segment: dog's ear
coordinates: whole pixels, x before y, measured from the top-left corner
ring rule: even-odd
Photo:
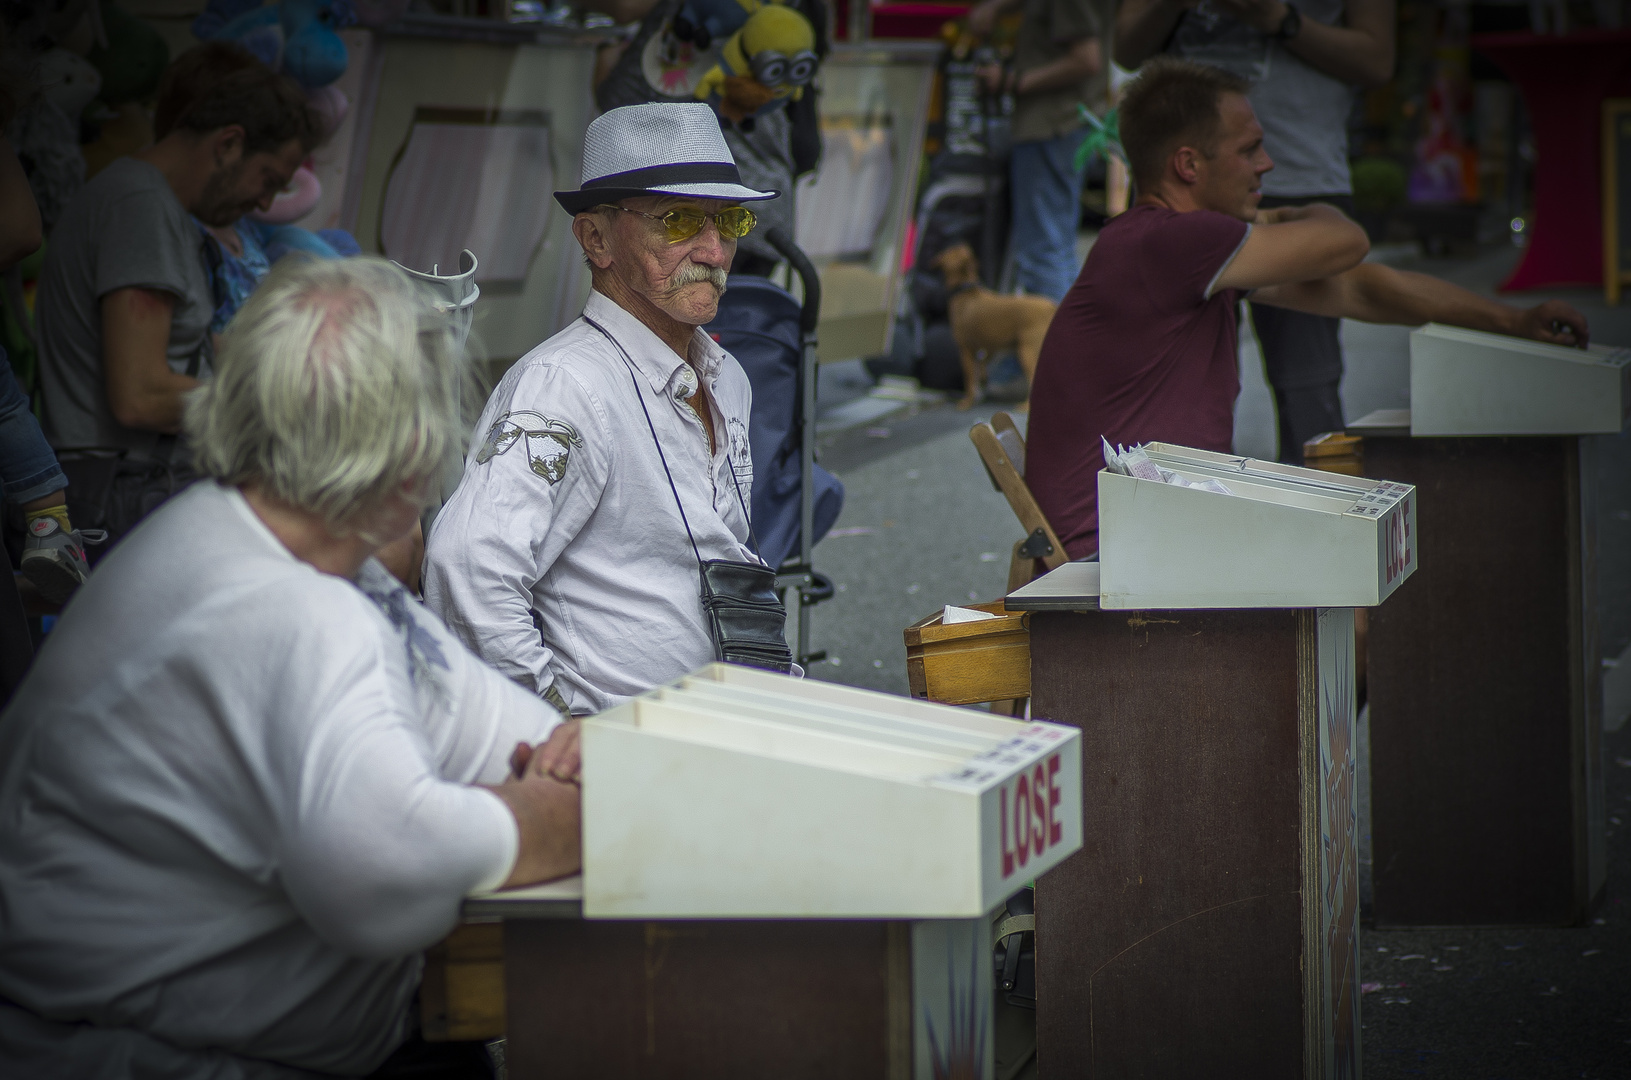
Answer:
[[[949,284],[954,284],[977,277],[975,266],[975,257],[971,247],[966,243],[958,243],[946,249],[935,261],[934,265],[942,270]]]

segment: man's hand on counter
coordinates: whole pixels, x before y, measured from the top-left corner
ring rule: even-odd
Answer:
[[[577,781],[581,761],[578,746],[578,720],[563,722],[547,741],[534,747],[519,743],[511,757],[512,776],[503,783],[489,788],[505,802],[516,819],[519,834],[518,859],[503,887],[509,888],[549,881],[581,870],[581,791]]]
[[[1589,342],[1589,330],[1586,317],[1571,305],[1559,300],[1551,300],[1527,309],[1514,309],[1512,313],[1512,328],[1506,331],[1511,335],[1584,349]]]

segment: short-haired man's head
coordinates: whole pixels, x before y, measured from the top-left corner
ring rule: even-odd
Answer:
[[[166,72],[160,84],[154,115],[155,138],[160,139],[177,130],[201,136],[235,124],[244,130],[243,156],[280,149],[293,139],[307,152],[320,145],[324,128],[319,114],[311,107],[302,88],[290,78],[272,71],[241,46],[224,42],[209,42],[182,53]]]
[[[319,260],[290,257],[280,261],[233,320],[223,338],[213,378],[189,398],[184,422],[198,470],[229,484],[256,483],[273,496],[321,517],[336,535],[366,534],[367,525],[395,494],[422,498],[448,452],[463,441],[458,403],[465,370],[430,296],[399,268],[379,257]]]
[[[1182,146],[1189,146],[1211,157],[1222,131],[1220,104],[1226,94],[1245,94],[1251,86],[1245,79],[1221,68],[1160,56],[1144,64],[1137,78],[1127,85],[1119,110],[1119,135],[1133,178],[1141,192],[1151,191],[1161,183],[1171,156]]]
[[[237,43],[225,41],[209,41],[184,51],[164,71],[157,91],[153,113],[154,139],[161,140],[173,130],[180,115],[205,96],[225,77],[241,71],[266,67],[255,55]]]

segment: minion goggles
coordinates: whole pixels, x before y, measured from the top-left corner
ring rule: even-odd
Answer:
[[[815,73],[819,60],[814,51],[804,50],[790,55],[772,50],[763,50],[753,55],[749,61],[753,77],[765,86],[789,85],[797,87],[807,84]]]

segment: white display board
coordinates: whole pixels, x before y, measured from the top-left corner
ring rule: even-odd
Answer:
[[[1216,480],[1228,493],[1101,471],[1098,475],[1100,544],[1100,605],[1105,609],[1294,608],[1375,606],[1383,601],[1414,571],[1417,561],[1415,487],[1152,442],[1143,448],[1156,466],[1193,484]]]
[[[1082,845],[1079,732],[1073,727],[1025,721],[717,663],[583,722],[583,914],[589,918],[978,918]]]
[[[1581,349],[1431,323],[1411,333],[1411,434],[1417,436],[1462,436],[1618,434],[1631,414],[1631,349],[1594,345]]]

